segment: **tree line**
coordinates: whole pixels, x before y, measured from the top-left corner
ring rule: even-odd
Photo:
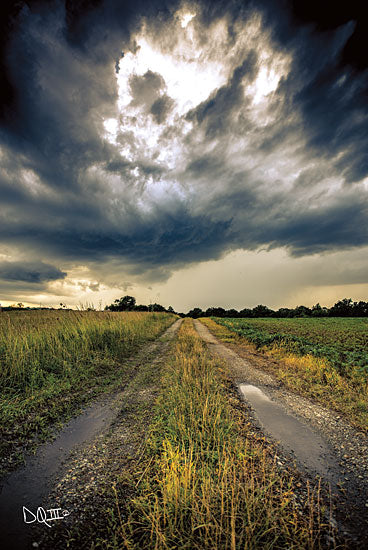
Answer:
[[[220,307],[211,307],[204,311],[197,307],[188,312],[186,316],[195,318],[208,316],[242,318],[272,317],[281,318],[308,317],[368,317],[368,302],[360,301],[355,303],[350,297],[337,301],[331,308],[323,307],[318,303],[311,308],[301,305],[293,309],[284,307],[277,310],[271,309],[263,305],[258,305],[252,309],[246,308],[239,311],[232,309],[227,310]]]
[[[258,305],[252,309],[246,308],[239,311],[235,309],[225,309],[221,307],[210,307],[204,310],[198,307],[193,308],[187,313],[177,313],[170,305],[168,308],[156,303],[148,305],[137,305],[135,297],[129,296],[124,296],[105,308],[110,311],[148,311],[176,313],[182,317],[190,317],[194,318],[203,317],[231,317],[238,318],[265,317],[290,318],[297,317],[368,317],[368,302],[361,301],[355,302],[350,298],[345,298],[336,302],[331,308],[323,307],[318,303],[311,308],[301,305],[294,308],[281,308],[277,310],[271,309],[264,305]]]
[[[283,318],[306,317],[368,317],[368,302],[361,301],[357,302],[349,298],[345,298],[336,302],[331,308],[323,307],[318,303],[311,308],[301,305],[294,308],[281,308],[277,310],[271,309],[264,305],[258,305],[252,309],[246,308],[239,310],[233,309],[225,309],[221,307],[210,307],[204,310],[198,307],[193,308],[187,313],[176,312],[171,305],[167,308],[157,303],[146,305],[136,303],[136,299],[132,296],[127,295],[115,300],[112,304],[105,306],[105,311],[138,311],[165,312],[177,314],[181,317],[190,317],[194,318],[203,317],[222,317],[245,318],[270,317]],[[18,303],[5,307],[0,305],[0,311],[39,309],[49,310],[55,308],[39,307],[24,307],[22,303]],[[95,310],[93,306],[82,308],[84,310]],[[60,309],[67,309],[65,304],[60,303]]]
[[[132,296],[127,295],[115,300],[113,304],[105,306],[105,310],[112,311],[140,311],[163,312],[176,313],[172,307],[170,306],[166,308],[160,304],[156,303],[151,304],[147,305],[136,305],[136,299]]]

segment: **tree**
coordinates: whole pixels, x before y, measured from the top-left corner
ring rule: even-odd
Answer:
[[[187,316],[189,317],[196,318],[201,317],[203,316],[203,312],[201,308],[196,307],[188,312]]]
[[[287,318],[292,316],[292,310],[289,308],[280,308],[275,314],[276,317],[283,318]]]
[[[367,317],[368,315],[368,302],[360,301],[358,302],[354,302],[354,305],[353,310],[354,316],[361,317]]]
[[[142,311],[146,312],[150,310],[149,309],[147,305],[136,305],[134,309],[135,311],[139,311],[143,312]]]
[[[162,312],[166,311],[164,307],[160,304],[156,303],[152,304],[150,304],[149,309],[150,307],[150,311],[157,312]]]
[[[236,318],[239,317],[239,313],[235,308],[234,310],[233,308],[226,311],[226,317],[232,318]]]
[[[126,310],[130,311],[134,310],[136,304],[136,300],[134,297],[127,295],[123,297],[120,302],[120,306],[121,306],[123,311]]]
[[[314,317],[322,317],[326,315],[326,312],[324,307],[323,309],[319,303],[318,303],[312,307],[311,314]]]
[[[294,310],[294,316],[297,317],[306,317],[310,316],[312,312],[311,312],[310,308],[306,307],[307,306],[299,305],[301,306],[297,306]]]
[[[125,296],[115,300],[114,303],[109,306],[105,308],[111,311],[131,311],[135,309],[136,301],[137,300],[133,297],[128,295]]]
[[[206,310],[206,316],[223,317],[227,316],[226,315],[226,311],[224,308],[220,307],[211,307]]]
[[[353,314],[353,306],[354,308],[353,302],[351,298],[348,299],[346,298],[343,299],[335,303],[330,309],[330,316],[345,317],[352,316]]]
[[[243,308],[239,313],[239,316],[242,318],[248,318],[252,316],[252,312],[251,309],[247,308]]]
[[[262,305],[257,305],[257,306],[253,308],[252,312],[254,317],[270,317],[275,312],[266,306]]]

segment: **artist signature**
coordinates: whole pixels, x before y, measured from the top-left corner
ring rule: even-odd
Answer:
[[[38,506],[36,513],[34,513],[24,506],[23,507],[23,514],[24,522],[28,524],[36,522],[45,524],[46,526],[51,527],[50,522],[57,520],[61,520],[68,516],[70,512],[66,510],[62,510],[61,508],[57,508],[45,510],[44,508]]]

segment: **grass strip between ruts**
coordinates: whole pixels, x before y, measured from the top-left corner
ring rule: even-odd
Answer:
[[[156,411],[147,441],[146,466],[137,474],[135,497],[127,504],[117,492],[117,512],[107,548],[155,549],[184,548],[193,549],[255,549],[282,548],[287,549],[322,548],[326,530],[321,518],[325,511],[319,500],[319,493],[310,492],[304,504],[298,504],[294,496],[293,480],[288,473],[281,474],[275,464],[274,458],[264,445],[250,434],[241,411],[230,394],[223,364],[214,361],[195,331],[191,320],[186,319],[180,329],[174,354],[163,371],[162,392],[156,403]]]

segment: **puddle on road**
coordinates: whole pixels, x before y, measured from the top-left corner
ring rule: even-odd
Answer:
[[[239,387],[242,393],[248,400],[251,398],[261,401],[270,401],[270,398],[261,390],[255,386],[246,384],[241,384]]]
[[[305,468],[311,473],[315,473],[326,479],[331,483],[331,488],[336,488],[336,472],[339,468],[337,463],[330,449],[322,438],[308,427],[296,418],[287,413],[285,409],[275,402],[270,399],[261,389],[253,385],[243,383],[238,385],[240,391],[245,400],[249,402],[253,409],[256,417],[264,429],[288,451],[293,453],[297,462]]]
[[[63,464],[70,455],[70,451],[93,440],[101,432],[107,430],[117,416],[124,401],[124,394],[121,390],[113,394],[104,397],[86,408],[78,417],[71,419],[57,436],[55,440],[40,447],[35,455],[27,457],[25,466],[6,476],[0,482],[0,533],[1,547],[7,550],[20,550],[32,548],[32,543],[39,532],[39,526],[37,522],[26,524],[23,517],[23,505],[35,515],[39,506],[47,510],[55,507],[53,503],[47,500],[49,494],[58,479],[66,468]],[[156,346],[156,342],[171,339],[183,321],[179,319],[166,330],[151,346]],[[28,513],[28,520],[33,518]],[[42,528],[49,529],[45,524]]]
[[[71,420],[58,435],[55,440],[41,447],[35,456],[27,457],[25,466],[7,476],[1,481],[0,490],[0,528],[2,547],[11,550],[25,549],[29,547],[37,522],[26,524],[23,517],[23,505],[35,515],[38,507],[53,508],[53,503],[47,502],[47,497],[58,474],[62,473],[62,463],[69,455],[71,450],[76,448],[80,444],[90,441],[103,430],[107,429],[118,414],[119,397],[117,393],[113,397],[88,407],[80,416]],[[33,519],[29,513],[27,519]],[[48,529],[47,525],[43,525],[44,529]]]

